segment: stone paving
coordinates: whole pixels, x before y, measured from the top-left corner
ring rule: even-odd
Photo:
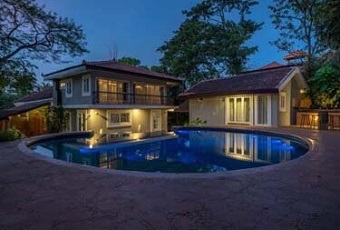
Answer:
[[[292,129],[271,129],[271,130],[294,134],[310,139],[314,144],[313,149],[303,157],[278,165],[253,169],[240,170],[201,177],[169,175],[163,178],[160,174],[150,176],[125,174],[99,169],[90,169],[86,167],[54,163],[38,157],[25,154],[18,149],[19,141],[0,144],[0,229],[147,229],[340,229],[340,131],[324,131]]]

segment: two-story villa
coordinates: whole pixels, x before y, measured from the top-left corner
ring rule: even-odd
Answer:
[[[67,119],[66,130],[73,131],[81,131],[92,130],[98,137],[98,141],[105,138],[108,142],[117,139],[136,139],[149,136],[157,136],[167,131],[167,112],[175,109],[174,102],[169,97],[169,90],[173,87],[178,86],[182,81],[175,77],[128,65],[113,61],[102,61],[100,62],[84,62],[78,65],[67,68],[44,75],[44,80],[53,80],[53,105],[61,105],[65,110]]]

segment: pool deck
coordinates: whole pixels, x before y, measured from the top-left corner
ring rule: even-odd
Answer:
[[[99,169],[93,170],[83,166],[71,166],[52,162],[22,153],[18,147],[19,141],[0,144],[0,229],[149,229],[301,229],[339,229],[340,223],[340,131],[322,131],[292,128],[277,129],[273,128],[264,130],[293,134],[310,139],[314,144],[313,149],[303,157],[277,165],[252,169],[240,170],[202,177],[169,175],[163,178],[160,173],[131,175]]]

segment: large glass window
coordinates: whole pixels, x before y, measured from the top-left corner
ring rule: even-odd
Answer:
[[[230,121],[234,121],[235,120],[234,113],[234,98],[230,98],[232,99],[229,99],[229,119]]]
[[[244,118],[245,121],[249,122],[250,120],[250,98],[244,98],[243,105]]]
[[[134,103],[139,104],[145,104],[146,102],[146,88],[144,84],[134,84]]]
[[[161,124],[161,110],[152,110],[151,113],[151,132],[158,131],[160,131],[162,127]]]
[[[163,104],[164,100],[164,87],[159,85],[152,85],[137,83],[134,84],[135,102],[137,104]]]
[[[237,122],[241,123],[244,122],[250,122],[250,97],[235,97],[233,98],[229,98],[229,121],[232,122]]]
[[[111,80],[101,79],[99,80],[98,81],[98,86],[99,102],[102,103],[125,103],[127,102],[128,84],[127,82],[122,82]]]
[[[268,124],[268,101],[267,96],[261,95],[259,96],[257,96],[257,124]]]

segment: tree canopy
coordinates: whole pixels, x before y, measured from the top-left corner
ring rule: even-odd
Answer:
[[[339,106],[339,89],[339,74],[340,70],[339,65],[340,23],[340,18],[339,14],[340,6],[340,2],[336,0],[273,0],[273,5],[269,7],[271,14],[272,22],[279,31],[280,36],[277,40],[273,42],[279,49],[289,52],[296,50],[303,50],[307,55],[307,59],[304,63],[303,73],[309,84],[309,88],[308,92],[311,99],[313,107],[325,107],[325,103],[333,107]]]
[[[0,81],[1,93],[9,89],[18,89],[19,86],[25,85],[25,89],[32,88],[35,81],[35,75],[34,71],[36,67],[32,61],[35,60],[42,60],[46,62],[63,62],[65,56],[72,57],[81,55],[87,51],[85,47],[85,36],[81,27],[67,18],[63,18],[52,12],[46,11],[44,7],[37,4],[35,0],[0,0]]]
[[[48,61],[60,61],[63,55],[68,55],[72,57],[80,55],[87,51],[85,47],[85,37],[82,28],[67,18],[59,17],[56,13],[48,12],[42,7],[38,5],[34,0],[0,0],[0,21],[1,25],[0,38],[1,43],[0,50],[0,64],[10,60],[22,58],[36,59]]]
[[[318,35],[320,39],[333,49],[339,50],[340,48],[340,1],[338,0],[322,0],[320,5],[318,9]]]
[[[132,66],[136,66],[136,67],[140,66],[141,62],[139,59],[131,57],[123,56],[125,57],[123,57],[119,59],[118,58],[118,62],[124,63]]]
[[[310,87],[310,89],[314,95],[317,100],[318,106],[325,108],[340,108],[340,68],[329,63],[323,66],[317,70],[314,76],[309,80],[313,87]]]
[[[272,43],[280,49],[289,53],[296,50],[302,50],[307,54],[306,71],[305,77],[308,79],[312,76],[312,62],[316,57],[324,52],[327,48],[324,42],[323,43],[318,35],[319,28],[320,8],[322,4],[320,0],[273,0],[273,5],[269,7],[271,14],[272,22],[279,31],[279,38]]]
[[[245,69],[246,62],[249,56],[257,51],[257,46],[248,46],[245,44],[253,35],[256,31],[260,29],[262,24],[246,18],[251,12],[251,7],[255,6],[259,2],[255,1],[225,0],[203,0],[202,2],[193,7],[189,10],[183,12],[186,18],[174,35],[170,40],[165,42],[158,50],[164,54],[161,60],[162,64],[167,68],[167,71],[174,75],[185,78],[187,85],[191,85],[203,79],[216,78],[223,74],[235,74]]]

